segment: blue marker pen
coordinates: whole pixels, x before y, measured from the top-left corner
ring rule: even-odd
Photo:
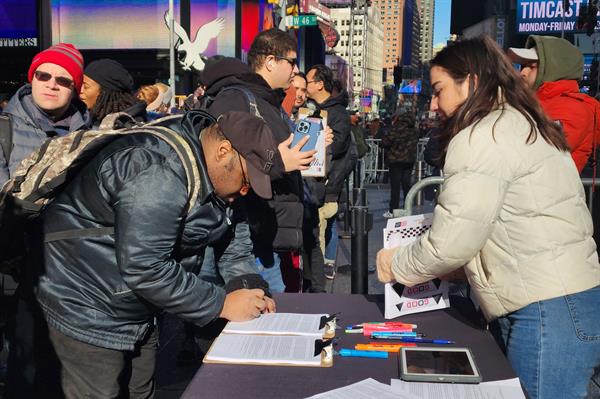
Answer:
[[[372,332],[371,335],[373,337],[415,337],[415,338],[419,336],[418,333],[414,332]]]
[[[399,342],[414,343],[420,343],[441,344],[452,344],[456,343],[454,341],[437,339],[428,339],[418,338],[406,337],[402,337],[398,339],[401,341]]]
[[[341,356],[348,357],[358,357],[375,358],[388,359],[388,352],[378,351],[368,351],[360,350],[346,349],[342,349],[337,353]]]

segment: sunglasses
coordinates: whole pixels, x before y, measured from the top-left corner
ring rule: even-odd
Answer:
[[[52,74],[38,70],[34,74],[36,80],[43,82],[49,81],[54,77],[56,84],[62,87],[69,89],[73,88],[74,84],[73,80],[65,77],[59,76],[53,76]]]
[[[275,58],[279,60],[284,60],[288,62],[292,68],[296,67],[297,65],[297,59],[295,58],[289,58],[285,57],[277,56],[274,55]]]

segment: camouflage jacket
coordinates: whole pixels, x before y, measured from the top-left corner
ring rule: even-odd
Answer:
[[[415,162],[416,157],[419,134],[418,130],[415,126],[415,121],[413,117],[408,114],[405,114],[400,116],[383,138],[381,144],[385,151],[386,158],[389,163],[402,162]]]

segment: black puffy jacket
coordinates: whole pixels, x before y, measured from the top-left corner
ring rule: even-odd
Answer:
[[[197,277],[205,246],[214,246],[219,270],[226,282],[241,274],[253,273],[252,245],[247,223],[236,223],[234,212],[215,196],[206,169],[198,135],[199,127],[191,126],[187,117],[182,117],[183,123],[172,122],[191,145],[195,153],[201,177],[201,190],[197,201],[186,217],[185,208],[188,197],[185,172],[178,156],[171,146],[154,136],[146,134],[131,134],[115,140],[102,149],[78,174],[44,212],[44,234],[74,230],[76,237],[43,243],[43,261],[39,262],[37,297],[49,324],[66,335],[83,342],[110,349],[131,350],[149,329],[157,312],[163,310],[201,326],[215,319],[223,309],[225,290]],[[114,234],[86,236],[87,232],[101,227],[114,228]]]
[[[272,184],[273,196],[272,200],[266,201],[251,193],[245,199],[248,215],[248,219],[253,233],[252,240],[266,251],[270,246],[274,250],[299,250],[302,246],[303,200],[303,187],[301,173],[297,171],[289,173],[283,173],[283,164],[279,157],[275,169],[279,170],[278,178],[272,176]],[[248,99],[242,93],[236,90],[221,91],[223,87],[241,85],[247,87],[255,96],[258,110],[279,143],[285,141],[291,133],[291,129],[284,113],[280,107],[285,94],[283,90],[271,89],[267,82],[259,75],[254,73],[243,73],[235,74],[230,70],[222,72],[224,76],[215,76],[206,94],[215,96],[214,102],[209,107],[208,111],[216,117],[227,111],[249,111]],[[252,132],[248,132],[250,141]]]

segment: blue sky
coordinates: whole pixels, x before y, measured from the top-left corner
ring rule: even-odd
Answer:
[[[434,32],[434,36],[433,41],[434,46],[439,43],[446,43],[450,33],[451,4],[451,0],[435,0]]]

